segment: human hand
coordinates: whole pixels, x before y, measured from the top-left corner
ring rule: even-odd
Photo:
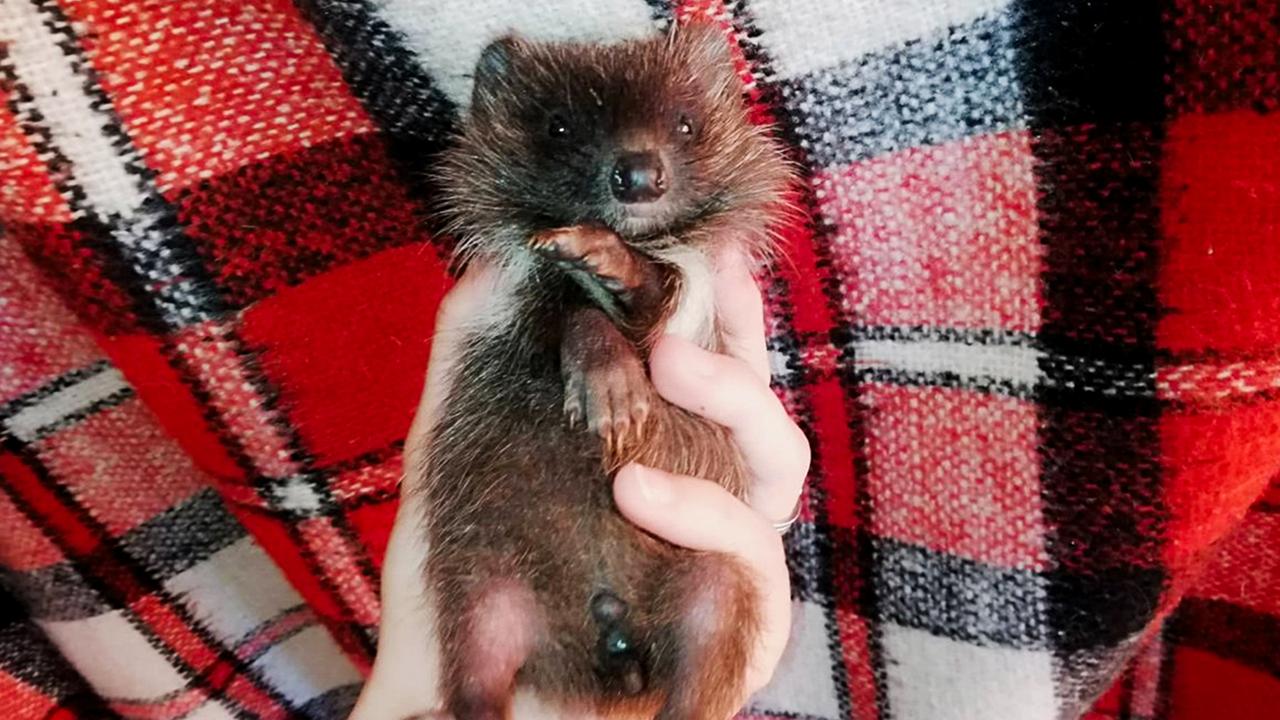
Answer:
[[[650,373],[655,388],[667,401],[728,427],[742,451],[753,477],[747,502],[742,502],[709,480],[684,477],[634,465],[622,468],[615,477],[614,494],[619,510],[635,524],[677,545],[733,555],[755,574],[761,597],[762,631],[748,670],[742,702],[769,681],[785,647],[790,629],[790,591],[781,538],[773,525],[790,517],[809,467],[809,444],[769,387],[769,367],[765,343],[761,296],[743,256],[731,252],[719,257],[714,289],[727,340],[726,355],[713,354],[672,335],[660,339],[650,357]],[[431,599],[423,586],[422,562],[429,550],[421,531],[420,495],[412,485],[420,479],[408,475],[383,567],[380,643],[373,670],[352,715],[352,720],[386,720],[428,714],[442,705],[437,686],[440,667]],[[454,360],[458,339],[470,319],[480,314],[499,288],[500,278],[489,268],[472,268],[447,295],[438,313],[426,385],[406,444],[405,468],[416,468],[436,411],[447,389],[448,372]],[[515,717],[561,717],[559,713],[524,693],[516,699]]]

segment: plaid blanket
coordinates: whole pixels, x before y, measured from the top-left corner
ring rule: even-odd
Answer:
[[[447,242],[421,229],[430,190],[421,180],[465,101],[470,67],[485,41],[513,27],[536,37],[620,39],[701,14],[718,19],[743,53],[747,93],[762,118],[774,120],[806,165],[808,222],[786,229],[786,255],[766,292],[777,391],[811,438],[815,456],[801,522],[788,537],[797,623],[786,659],[747,716],[807,720],[1259,719],[1280,713],[1280,131],[1280,2],[1269,0],[693,0],[673,6],[661,0],[468,0],[2,0],[0,15],[0,705],[11,718],[342,718],[375,651],[380,561],[395,508],[402,442],[420,391],[435,305],[447,287]]]

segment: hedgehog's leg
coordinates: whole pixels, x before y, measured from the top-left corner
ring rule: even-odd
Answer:
[[[602,310],[594,307],[582,307],[571,310],[565,319],[564,332],[561,343],[561,366],[565,392],[564,410],[571,426],[584,420],[589,429],[603,437],[610,452],[620,452],[631,441],[639,438],[650,409],[652,389],[643,364],[634,347]]]
[[[759,634],[758,595],[745,570],[724,556],[703,556],[688,564],[663,593],[664,613],[676,619],[677,655],[667,699],[655,720],[724,720],[740,709],[747,666]]]
[[[595,278],[599,285],[619,300],[625,312],[624,325],[645,331],[662,315],[666,301],[675,294],[670,286],[676,279],[670,271],[629,247],[624,240],[611,230],[599,226],[583,225],[548,230],[535,234],[530,241],[530,248],[564,267],[585,272]]]
[[[441,620],[457,622],[443,637],[445,707],[454,720],[506,720],[510,714],[516,675],[532,651],[535,629],[535,608],[533,595],[527,588],[510,582],[497,582],[474,593],[469,607],[458,608],[459,612],[443,611]]]

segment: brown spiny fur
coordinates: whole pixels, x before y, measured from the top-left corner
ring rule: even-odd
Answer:
[[[608,45],[534,43],[509,37],[493,44],[481,55],[469,118],[440,166],[443,208],[464,262],[479,259],[501,266],[511,288],[466,336],[422,468],[427,511],[424,523],[430,549],[425,571],[439,611],[446,708],[458,720],[507,717],[514,687],[527,686],[549,698],[606,713],[654,715],[667,720],[722,720],[735,710],[758,625],[757,595],[745,569],[728,557],[677,548],[634,527],[612,505],[611,472],[627,460],[719,482],[742,497],[747,473],[726,430],[658,399],[642,370],[654,333],[672,314],[692,281],[673,257],[691,251],[709,257],[727,242],[758,256],[770,250],[769,230],[793,175],[767,131],[748,122],[726,38],[716,29],[695,24],[655,39]],[[617,153],[639,145],[663,153],[670,182],[664,198],[639,210],[610,196],[610,171]],[[712,312],[702,342],[715,351],[722,345]]]

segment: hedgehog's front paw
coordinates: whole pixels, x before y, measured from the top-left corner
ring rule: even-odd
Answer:
[[[641,361],[632,353],[616,353],[604,358],[587,358],[564,369],[564,412],[571,427],[577,427],[584,423],[590,431],[598,434],[609,449],[620,449],[640,438],[651,404],[651,386]]]
[[[634,288],[643,279],[635,266],[635,256],[622,239],[609,229],[597,226],[581,225],[541,231],[530,239],[529,246],[533,251],[556,262],[560,266],[584,271],[596,277],[605,288],[613,292],[621,292]]]

